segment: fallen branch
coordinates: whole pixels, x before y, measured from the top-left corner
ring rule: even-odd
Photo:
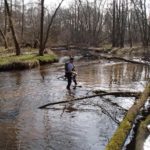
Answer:
[[[108,102],[112,105],[118,107],[120,108],[118,109],[124,110],[126,113],[127,109],[124,108],[119,105],[117,104],[119,103],[114,102],[107,98],[108,99],[104,99],[103,101]]]
[[[144,65],[148,65],[149,67],[150,64],[143,62],[136,61],[123,58],[119,57],[105,56],[100,55],[99,57],[103,59],[112,60],[118,60],[131,63]]]
[[[144,105],[148,98],[150,94],[150,81],[145,88],[143,92],[140,97],[136,100],[136,102],[128,111],[122,122],[121,121],[120,125],[110,140],[106,147],[106,150],[118,150],[122,149],[123,146],[128,135],[129,134],[135,119],[140,110]]]
[[[108,93],[101,93],[103,94],[99,93],[101,94],[96,94],[88,96],[84,96],[84,97],[77,98],[70,100],[56,102],[50,103],[44,105],[39,107],[41,109],[42,109],[48,106],[59,104],[67,103],[71,101],[79,101],[85,99],[91,98],[99,96],[102,97],[102,96],[111,95],[117,96],[120,97],[118,96],[122,97],[126,96],[127,97],[136,97],[140,94],[138,93],[124,92],[112,92]]]
[[[109,113],[106,109],[101,106],[102,105],[100,105],[98,104],[94,106],[100,107],[103,113],[112,119],[115,123],[119,125],[120,122]]]
[[[134,97],[138,98],[141,93],[139,92],[132,92],[126,91],[120,92],[122,91],[118,92],[111,92],[109,93],[105,91],[99,90],[95,90],[97,91],[92,91],[97,94],[104,94],[102,96],[112,95],[118,97]],[[100,96],[101,96],[102,95],[100,95]]]
[[[99,107],[105,115],[107,115],[110,119],[111,117],[111,121],[112,120],[117,124],[119,124],[121,122],[115,118],[117,117],[113,117],[111,113],[109,113],[109,111],[99,104],[98,105],[98,101],[96,105],[95,103],[89,104],[85,104],[87,105],[91,105],[95,107]]]

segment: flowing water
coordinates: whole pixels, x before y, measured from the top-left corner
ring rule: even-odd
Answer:
[[[70,102],[71,99],[88,95],[93,95],[92,90],[97,89],[108,91],[142,91],[147,80],[149,78],[150,68],[146,66],[117,62],[111,62],[103,60],[99,63],[92,63],[87,60],[78,61],[75,63],[78,74],[78,84],[82,86],[75,89],[71,89],[71,93],[66,90],[66,86],[67,82],[60,77],[64,74],[63,71],[64,66],[56,64],[44,66],[36,69],[21,71],[8,72],[0,73],[0,150],[57,150],[103,150],[116,129],[118,125],[117,121],[121,121],[125,113],[125,109],[129,109],[134,102],[134,97],[120,97],[108,96],[91,98],[76,102]],[[63,101],[66,100],[70,101],[68,103],[49,106],[44,109],[39,109],[39,107],[50,102]],[[117,103],[119,105],[113,105],[107,100]]]

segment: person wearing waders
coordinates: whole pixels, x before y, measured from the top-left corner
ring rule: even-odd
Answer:
[[[74,86],[75,89],[77,84],[76,78],[76,74],[77,75],[75,71],[75,67],[73,63],[74,62],[74,58],[72,57],[70,57],[70,61],[69,62],[65,64],[65,76],[67,79],[68,83],[66,88],[69,90],[70,90],[70,88],[72,81],[73,80],[75,84],[75,88]]]

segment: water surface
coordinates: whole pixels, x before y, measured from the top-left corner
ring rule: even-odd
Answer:
[[[71,93],[66,90],[66,81],[60,78],[63,74],[63,66],[53,65],[49,65],[30,70],[9,72],[0,73],[0,149],[9,150],[21,149],[22,150],[99,150],[103,150],[116,129],[118,125],[116,121],[121,121],[125,113],[125,109],[129,109],[134,102],[134,97],[122,97],[106,96],[102,98],[98,97],[76,102],[71,102],[64,104],[45,107],[47,109],[38,109],[38,107],[51,102],[66,100],[70,100],[75,98],[93,94],[91,90],[98,89],[109,91],[142,91],[146,82],[149,77],[149,67],[126,63],[104,61],[102,59],[100,63],[92,63],[83,60],[76,62],[78,77],[78,83],[83,86],[71,90]],[[113,105],[106,99],[110,100],[113,102],[118,103],[119,106]]]

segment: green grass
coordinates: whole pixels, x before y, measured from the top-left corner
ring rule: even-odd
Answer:
[[[9,56],[4,56],[0,57],[0,71],[5,71],[9,70],[20,69],[18,70],[23,69],[32,68],[38,66],[40,63],[40,65],[48,63],[56,62],[57,60],[57,59],[56,55],[52,54],[46,54],[42,56],[39,56],[35,54],[26,54],[18,56],[13,55]]]
[[[45,63],[52,62],[57,60],[57,57],[54,55],[50,55],[46,54],[43,56],[36,56],[36,60],[37,59],[41,62]]]
[[[0,52],[1,52],[5,51],[5,47],[0,47]]]

